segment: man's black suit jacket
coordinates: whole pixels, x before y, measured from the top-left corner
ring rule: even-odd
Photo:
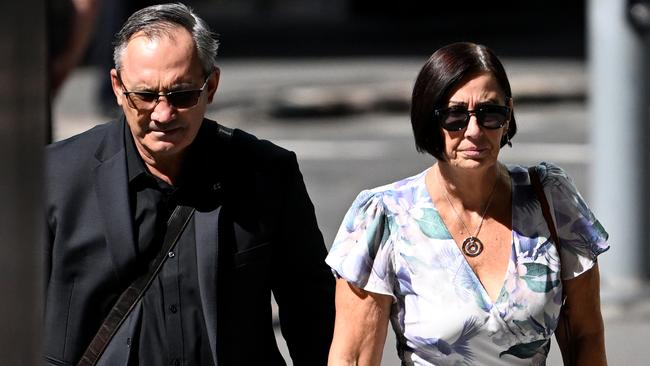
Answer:
[[[333,330],[334,306],[334,279],[324,261],[326,249],[294,154],[235,128],[230,139],[218,132],[218,123],[205,119],[197,137],[208,141],[207,159],[214,168],[213,174],[223,192],[218,215],[214,207],[198,208],[194,217],[201,297],[212,350],[220,365],[283,365],[274,337],[272,322],[271,290],[277,302],[282,333],[287,342],[294,365],[325,365]],[[76,363],[120,293],[133,279],[135,256],[135,242],[129,205],[124,133],[127,126],[124,117],[49,146],[46,150],[47,220],[45,319],[44,353],[47,365],[72,365]],[[218,245],[215,256],[202,255],[203,248]]]

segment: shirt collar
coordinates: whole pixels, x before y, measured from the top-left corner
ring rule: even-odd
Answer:
[[[173,187],[152,175],[145,166],[144,162],[135,145],[134,138],[127,123],[124,130],[124,137],[126,153],[128,181],[130,186],[143,187],[139,185],[142,185],[151,187],[156,186],[160,189],[166,190],[184,187],[188,187],[188,194],[203,192],[207,189],[212,189],[219,180],[218,175],[219,169],[215,167],[214,163],[210,163],[214,157],[215,153],[213,148],[210,143],[206,138],[204,128],[200,128],[198,135],[188,149],[184,164],[179,181],[179,186]]]
[[[131,133],[130,129],[127,124],[124,135],[126,153],[127,165],[127,171],[129,184],[133,183],[140,179],[149,175],[149,174],[139,153],[135,145],[134,139]]]

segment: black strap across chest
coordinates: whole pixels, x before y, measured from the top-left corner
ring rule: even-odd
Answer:
[[[105,350],[107,346],[121,325],[133,310],[163,266],[164,262],[168,257],[168,253],[172,251],[183,231],[187,225],[195,210],[191,207],[178,205],[172,213],[167,223],[167,229],[161,250],[151,264],[149,271],[139,277],[121,294],[116,303],[107,315],[98,331],[84,353],[77,366],[88,366],[95,365]]]
[[[154,260],[150,263],[149,271],[137,278],[120,296],[106,317],[81,358],[77,364],[79,366],[91,366],[96,364],[119,328],[133,310],[163,266],[169,254],[176,244],[195,211],[193,207],[179,205],[175,208],[167,222],[167,228],[160,251]],[[218,124],[217,132],[222,143],[228,143],[232,140],[233,130]]]

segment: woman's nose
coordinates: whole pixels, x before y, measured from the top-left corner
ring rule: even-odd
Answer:
[[[465,135],[476,135],[480,133],[481,131],[476,114],[472,113],[469,120],[468,125],[465,131]]]

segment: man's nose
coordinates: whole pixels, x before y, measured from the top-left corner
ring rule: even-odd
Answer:
[[[173,120],[175,116],[176,110],[174,106],[169,103],[168,99],[164,96],[159,96],[157,103],[154,108],[151,115],[151,119],[155,120],[159,122],[167,122]]]

